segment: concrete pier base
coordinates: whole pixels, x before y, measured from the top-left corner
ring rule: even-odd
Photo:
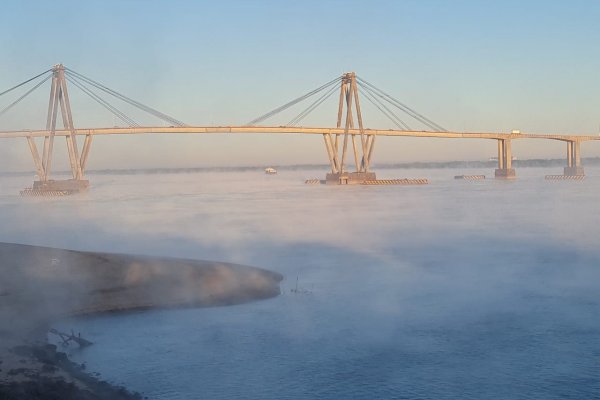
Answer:
[[[87,190],[89,187],[89,180],[80,180],[70,179],[68,180],[58,180],[38,181],[34,181],[33,185],[33,189],[37,190],[62,191],[79,192]]]
[[[498,179],[512,179],[516,178],[516,172],[514,168],[506,168],[504,169],[496,169],[495,172],[495,178]]]
[[[583,166],[576,166],[574,167],[564,167],[564,175],[567,176],[583,176],[585,175]]]
[[[342,185],[355,184],[362,184],[366,181],[376,181],[376,174],[373,172],[345,172],[343,173],[327,173],[325,183],[328,184]]]
[[[58,180],[38,181],[34,181],[33,187],[22,190],[20,195],[27,196],[61,196],[74,194],[86,191],[89,187],[89,180],[80,180],[71,179],[67,180]]]

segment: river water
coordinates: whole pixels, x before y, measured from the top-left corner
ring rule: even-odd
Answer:
[[[150,311],[85,317],[57,322],[56,328],[78,332],[96,344],[83,350],[67,349],[72,359],[86,364],[89,371],[155,399],[581,399],[600,398],[600,215],[598,211],[600,168],[589,168],[584,182],[547,182],[543,174],[562,172],[551,168],[521,168],[515,181],[454,181],[453,175],[483,173],[469,169],[379,170],[378,178],[429,177],[432,183],[425,186],[333,187],[304,185],[304,178],[323,177],[323,170],[281,170],[277,176],[266,176],[260,170],[99,174],[90,176],[93,186],[89,194],[61,199],[22,199],[15,195],[30,179],[20,176],[1,176],[0,211],[3,221],[0,240],[78,249],[217,260],[263,267],[284,274],[281,297],[230,307]],[[300,293],[290,291],[298,285]]]

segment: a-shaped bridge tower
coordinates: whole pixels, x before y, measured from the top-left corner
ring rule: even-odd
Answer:
[[[375,141],[375,135],[365,135],[355,72],[351,72],[343,75],[341,79],[337,120],[336,128],[341,128],[343,123],[344,134],[335,134],[327,133],[323,134],[325,145],[331,166],[331,172],[326,175],[326,182],[343,184],[354,183],[361,183],[368,180],[376,180],[375,173],[369,171],[370,162],[373,152]],[[346,169],[346,161],[348,150],[348,144],[349,138],[352,144],[355,171],[349,173]],[[358,125],[359,135],[349,133],[355,129],[355,115]],[[359,141],[357,144],[357,136],[359,136]]]
[[[43,150],[41,158],[34,137],[28,135],[27,139],[32,154],[39,180],[34,181],[33,190],[56,191],[80,191],[88,188],[89,182],[83,178],[92,140],[92,135],[85,135],[83,147],[81,152],[78,147],[67,85],[65,77],[65,68],[61,63],[52,68],[52,83],[48,108],[46,127],[47,134],[43,138]],[[67,148],[72,175],[72,179],[60,181],[55,181],[50,179],[59,108],[64,129]]]

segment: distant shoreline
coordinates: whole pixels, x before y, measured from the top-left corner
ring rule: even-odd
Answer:
[[[226,263],[105,253],[75,251],[28,245],[0,243],[0,272],[4,278],[0,283],[0,399],[30,398],[33,393],[48,393],[48,398],[52,398],[113,399],[140,399],[140,395],[101,381],[84,372],[80,366],[72,362],[53,345],[47,344],[46,333],[51,322],[68,316],[173,307],[204,307],[236,304],[273,297],[280,294],[279,282],[284,278],[279,274],[258,268]]]
[[[179,174],[207,172],[248,172],[255,171],[263,173],[266,164],[253,166],[193,167],[138,168],[106,169],[99,169],[86,171],[86,175],[119,175],[142,174],[150,175],[157,174]],[[434,169],[457,168],[496,168],[498,161],[486,160],[473,160],[471,161],[420,161],[401,163],[373,163],[372,168],[377,169]],[[513,160],[513,166],[520,168],[550,167],[555,166],[560,167],[565,166],[566,160],[562,158],[553,158],[551,159],[519,159]],[[290,165],[268,164],[268,166],[274,167],[279,171],[309,170],[318,169],[327,170],[331,167],[327,164],[304,164]],[[25,171],[12,171],[0,172],[0,176],[30,176],[36,173],[32,170]],[[587,166],[593,166],[600,165],[600,157],[587,157],[582,159],[582,165]],[[56,176],[71,175],[70,171],[55,171]]]

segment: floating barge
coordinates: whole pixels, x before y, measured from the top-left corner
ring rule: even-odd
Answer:
[[[422,178],[418,178],[414,179],[410,178],[396,179],[376,179],[375,173],[358,173],[355,172],[351,173],[336,174],[332,173],[326,175],[326,180],[312,179],[305,180],[305,184],[316,184],[339,185],[422,185],[429,184],[428,179]]]
[[[545,178],[546,180],[559,181],[566,180],[570,180],[581,181],[585,179],[585,175],[546,175]]]
[[[455,178],[453,179],[462,180],[467,180],[471,181],[478,180],[485,180],[485,175],[458,175],[453,177]]]

